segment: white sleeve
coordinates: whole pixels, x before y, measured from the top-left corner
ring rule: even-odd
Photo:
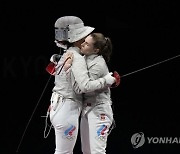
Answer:
[[[108,86],[106,82],[105,78],[100,78],[95,80],[91,80],[88,74],[87,66],[84,57],[77,53],[74,53],[74,57],[73,62],[71,68],[74,78],[74,79],[76,83],[73,83],[73,86],[77,87],[74,90],[78,93],[84,93],[91,92],[93,91],[102,89]],[[77,85],[79,88],[79,90],[78,91]]]

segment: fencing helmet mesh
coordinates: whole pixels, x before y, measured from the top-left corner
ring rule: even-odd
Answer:
[[[95,28],[88,26],[84,26],[84,24],[82,20],[78,17],[74,16],[65,16],[63,17],[59,17],[61,18],[57,19],[54,26],[55,26],[55,39],[58,41],[67,41],[71,43],[78,41],[90,34]]]

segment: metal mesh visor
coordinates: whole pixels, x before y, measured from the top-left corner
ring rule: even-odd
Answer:
[[[66,28],[55,28],[55,40],[62,41],[68,41],[68,27]]]

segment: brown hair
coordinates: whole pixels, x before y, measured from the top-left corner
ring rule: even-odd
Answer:
[[[110,38],[109,37],[105,37],[102,33],[92,33],[89,35],[93,38],[94,42],[94,48],[100,49],[99,50],[98,55],[102,55],[107,63],[108,62],[110,61],[110,57],[112,53],[112,43]]]

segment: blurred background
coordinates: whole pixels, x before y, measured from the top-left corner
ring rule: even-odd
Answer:
[[[109,67],[111,71],[117,70],[122,77],[120,86],[116,88],[111,89],[116,126],[113,130],[108,139],[107,154],[176,154],[180,152],[180,127],[179,120],[180,114],[179,110],[180,90],[180,73],[179,69],[180,63],[180,43],[180,13],[178,1],[162,0],[151,1],[133,0],[109,1],[107,2],[102,0],[96,1],[92,0],[80,1],[39,1],[35,2],[29,1],[20,2],[16,1],[6,1],[2,0],[0,6],[1,56],[0,60],[1,66],[1,119],[1,141],[0,154],[7,154],[15,153],[20,154],[53,154],[55,146],[54,132],[53,128],[48,137],[44,139],[45,119],[46,112],[48,107],[52,89],[54,85],[54,78],[49,76],[45,69],[49,62],[50,56],[55,53],[59,53],[59,48],[57,48],[54,42],[54,23],[60,16],[72,15],[80,17],[85,24],[96,28],[94,32],[101,32],[106,36],[111,38],[113,45],[113,53]],[[145,135],[145,143],[140,148],[134,148],[131,141],[133,134],[142,132]],[[74,154],[81,154],[80,138],[78,137],[74,152]],[[170,138],[175,142],[161,143],[157,142],[160,137]],[[25,129],[27,129],[19,148],[18,147]],[[148,141],[148,137],[155,139],[150,144]]]

